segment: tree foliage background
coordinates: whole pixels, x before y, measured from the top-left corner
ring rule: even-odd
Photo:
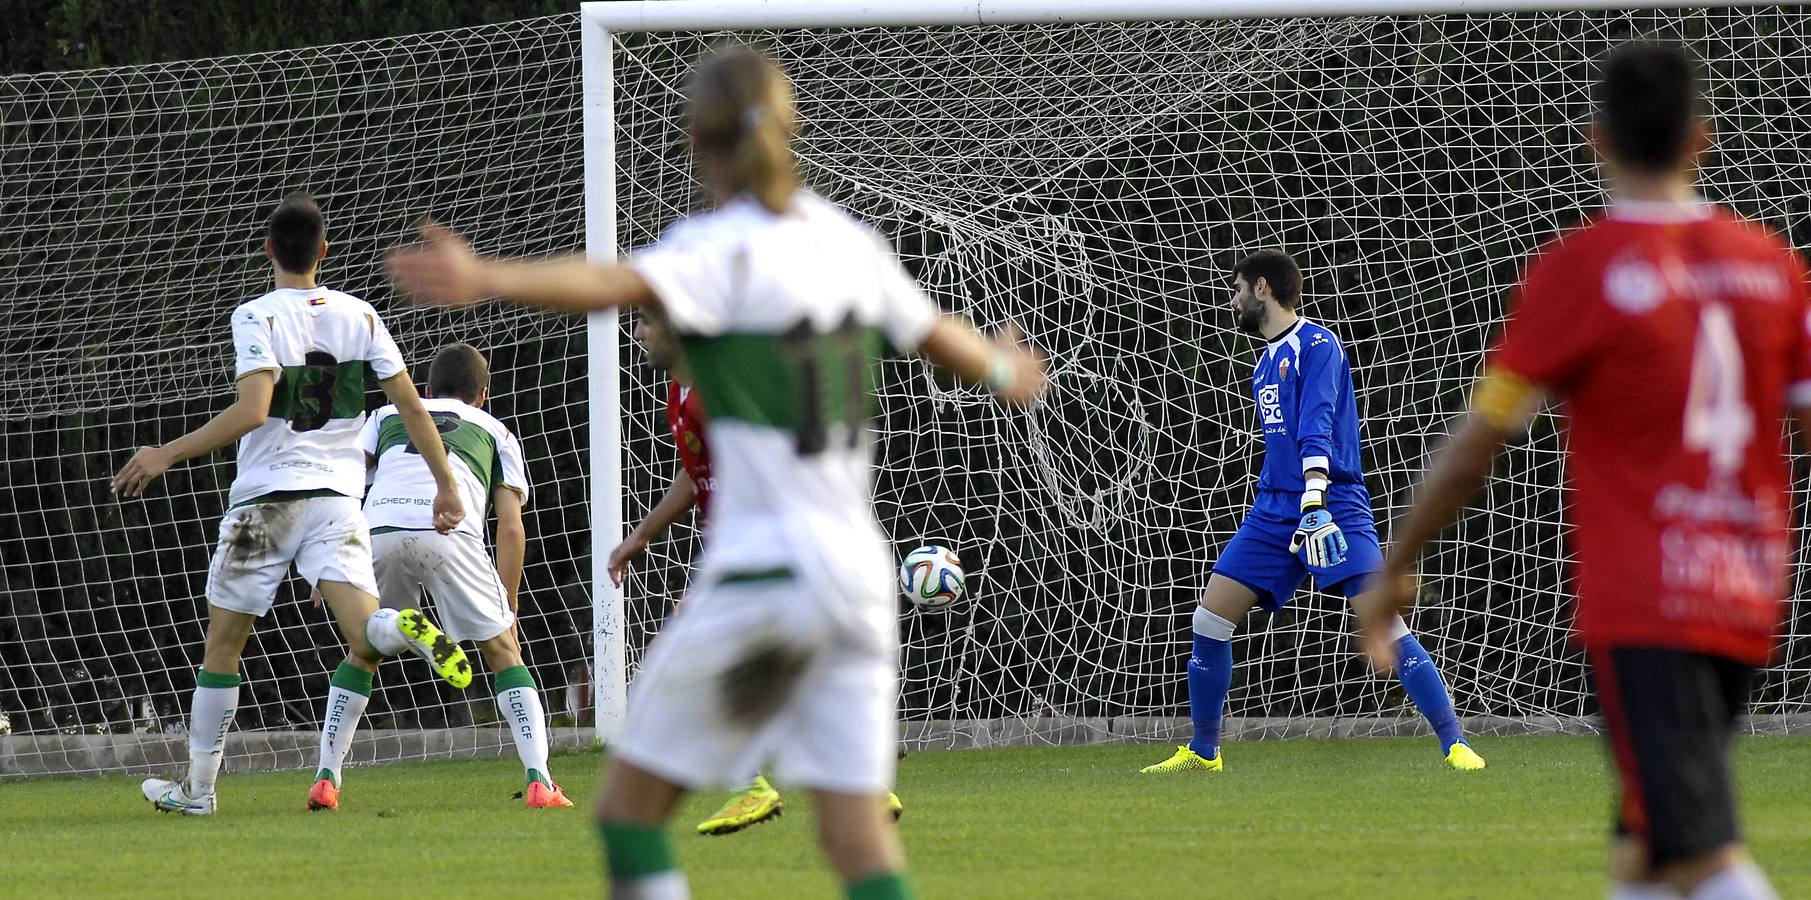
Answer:
[[[576,3],[563,0],[187,0],[137,0],[131,3],[102,0],[0,0],[0,74],[32,73],[140,64],[252,53],[453,29],[573,11]]]

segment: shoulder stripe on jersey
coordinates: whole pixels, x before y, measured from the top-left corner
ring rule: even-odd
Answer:
[[[452,411],[430,411],[446,451],[462,460],[483,486],[485,497],[489,496],[501,471],[500,457],[496,441],[490,431]],[[400,446],[405,453],[418,455],[409,438],[402,418],[399,414],[385,418],[379,428],[377,454],[380,469],[386,452]]]

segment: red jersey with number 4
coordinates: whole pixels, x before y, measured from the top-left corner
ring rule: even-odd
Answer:
[[[1789,468],[1782,427],[1789,405],[1811,405],[1811,343],[1805,267],[1784,243],[1723,209],[1696,203],[1625,203],[1550,244],[1529,268],[1492,362],[1494,367],[1543,388],[1566,404],[1569,502],[1578,568],[1578,634],[1585,647],[1636,645],[1680,648],[1764,664],[1782,619],[1788,574]]]
[[[680,462],[696,487],[695,505],[698,511],[698,525],[702,529],[708,516],[709,502],[714,483],[712,478],[708,447],[705,441],[705,426],[707,418],[697,392],[674,381],[669,383],[666,415],[668,424],[678,450]]]

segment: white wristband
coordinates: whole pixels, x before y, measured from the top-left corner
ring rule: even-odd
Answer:
[[[1300,507],[1304,511],[1314,508],[1321,508],[1325,506],[1325,497],[1329,484],[1328,479],[1320,477],[1306,479],[1304,492],[1301,496]]]

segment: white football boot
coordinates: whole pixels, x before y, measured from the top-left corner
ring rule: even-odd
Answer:
[[[144,796],[155,808],[164,812],[178,812],[185,815],[198,816],[212,815],[216,810],[216,799],[213,794],[197,797],[189,795],[183,781],[150,778],[142,782],[141,789]]]

